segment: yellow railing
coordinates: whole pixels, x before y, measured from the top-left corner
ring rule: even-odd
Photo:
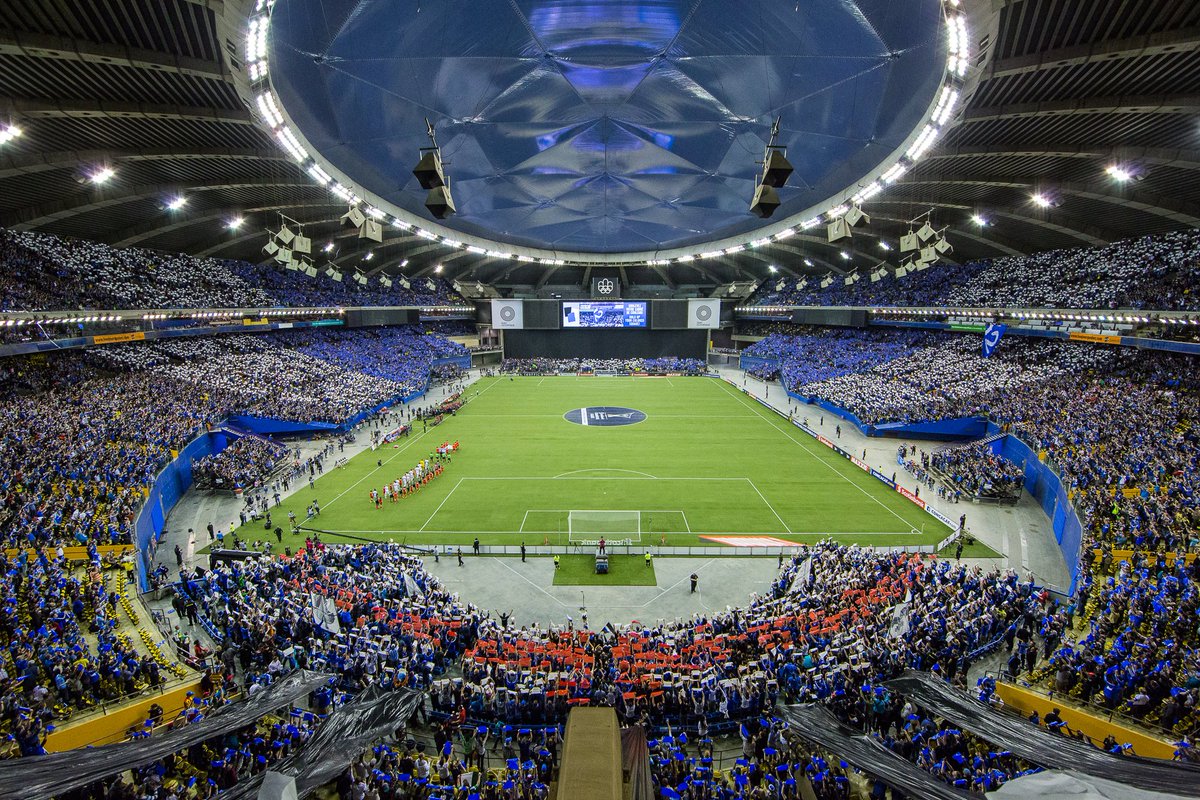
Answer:
[[[1147,731],[1127,726],[1094,713],[1083,710],[1029,688],[996,681],[996,693],[1004,703],[1006,708],[1027,717],[1036,711],[1042,719],[1055,708],[1059,709],[1060,716],[1072,731],[1080,731],[1098,745],[1111,735],[1121,744],[1132,743],[1135,754],[1149,758],[1172,759],[1176,747],[1170,742],[1154,736]]]

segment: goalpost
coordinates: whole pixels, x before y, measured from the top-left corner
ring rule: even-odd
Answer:
[[[575,544],[596,544],[602,538],[613,544],[632,544],[641,542],[642,524],[642,512],[634,510],[570,510],[568,514],[568,542]]]

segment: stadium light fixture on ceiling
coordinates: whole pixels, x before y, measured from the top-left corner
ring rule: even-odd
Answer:
[[[6,144],[21,136],[23,132],[21,128],[15,125],[10,124],[0,128],[0,145]]]
[[[244,222],[244,218],[240,216],[232,218],[227,222],[227,227],[231,230],[236,230],[241,227]]]
[[[1043,208],[1049,208],[1052,204],[1051,199],[1046,195],[1040,192],[1032,195],[1031,200],[1036,206]]]
[[[107,182],[115,176],[115,171],[108,167],[101,167],[90,174],[89,179],[92,183],[99,185]]]
[[[807,267],[811,268],[814,266],[813,262],[809,259],[805,258],[803,262]]]
[[[888,245],[886,241],[880,240],[879,243],[879,248],[884,251],[890,251],[891,249],[890,245]]]
[[[971,220],[974,224],[980,227],[984,227],[988,224],[988,220],[983,216],[979,214],[972,214]]]
[[[187,202],[187,198],[182,196],[177,196],[170,199],[167,203],[167,209],[171,211],[176,211],[181,209]]]
[[[768,271],[773,274],[777,272],[778,270],[777,266],[773,265],[769,265],[768,267]]]
[[[373,257],[373,252],[368,252],[363,256],[363,260],[368,261],[370,261]]]
[[[331,241],[326,243],[322,249],[327,253],[331,252],[334,248],[334,243]]]
[[[851,256],[848,252],[843,250],[844,251],[840,251],[840,255],[843,260],[850,260]]]
[[[434,269],[435,274],[440,274],[443,270],[443,265],[441,264],[437,264]]]
[[[1117,164],[1113,164],[1106,168],[1106,173],[1116,181],[1122,183],[1126,182],[1133,178],[1133,174],[1129,169]]]

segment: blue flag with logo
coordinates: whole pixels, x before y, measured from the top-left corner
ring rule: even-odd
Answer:
[[[987,326],[983,337],[982,354],[984,358],[990,358],[998,346],[1001,338],[1007,329],[1007,325],[999,323],[992,323]]]

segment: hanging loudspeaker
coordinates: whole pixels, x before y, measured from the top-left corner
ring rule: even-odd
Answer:
[[[775,188],[763,182],[755,190],[750,208],[750,212],[761,218],[768,218],[772,216],[781,203]]]
[[[852,236],[850,227],[844,217],[833,220],[827,226],[827,242],[833,243]]]
[[[425,202],[426,207],[436,219],[444,219],[456,213],[456,208],[448,186],[437,186],[429,190]]]
[[[852,227],[857,227],[861,225],[869,225],[871,220],[869,216],[856,206],[850,209],[843,217],[848,225]]]

